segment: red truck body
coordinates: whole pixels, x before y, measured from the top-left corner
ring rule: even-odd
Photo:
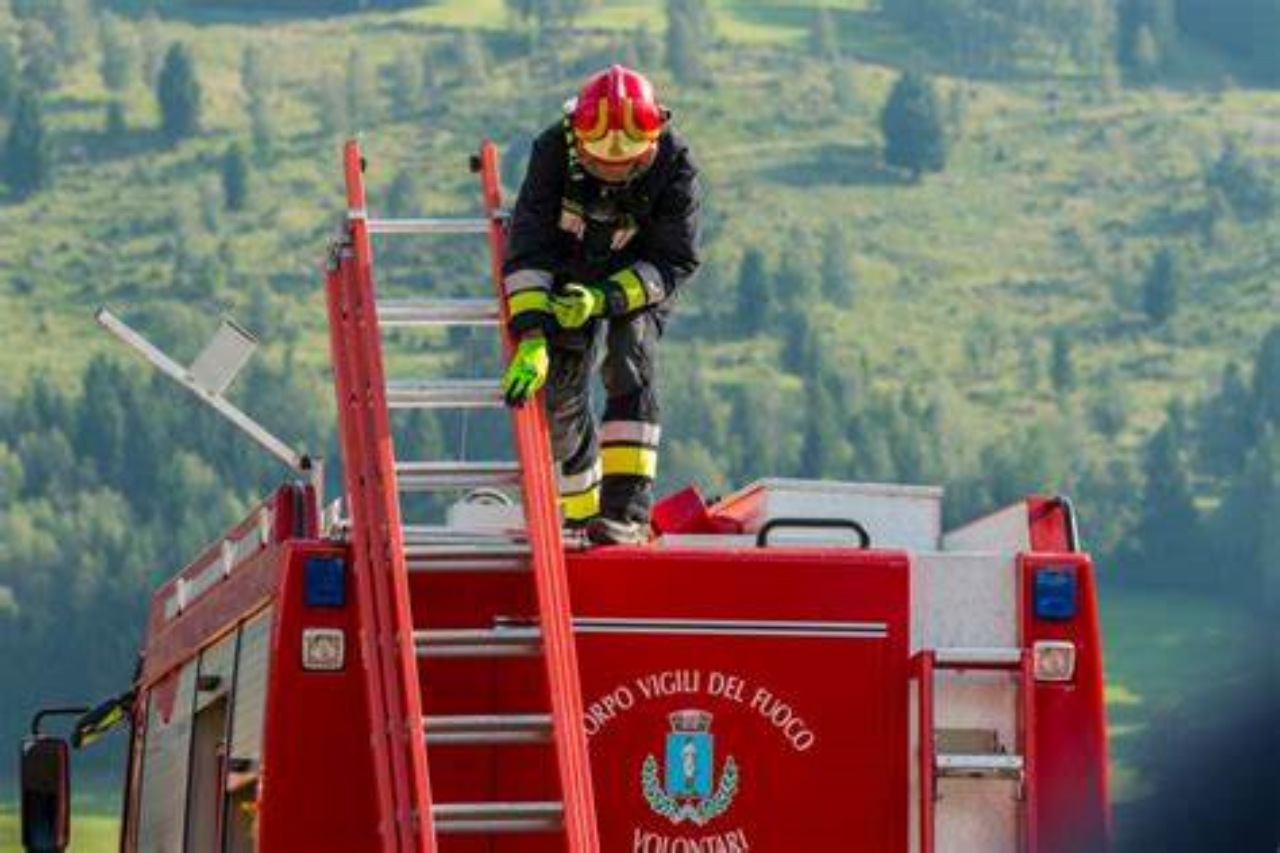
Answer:
[[[936,717],[950,689],[932,680],[954,658],[924,642],[926,613],[966,607],[965,601],[921,603],[940,588],[922,583],[918,556],[910,550],[826,544],[761,547],[740,535],[759,495],[748,493],[708,507],[681,494],[659,508],[670,527],[654,545],[570,552],[567,558],[601,845],[605,851],[733,851],[1098,850],[1106,847],[1108,817],[1101,656],[1092,564],[1069,542],[1067,513],[1051,499],[1032,499],[1010,510],[1024,521],[1025,546],[998,570],[1012,591],[1008,616],[1021,653],[1010,667],[971,659],[958,674],[1009,692],[1018,730],[1000,745],[1024,763],[1018,778],[950,778],[933,761]],[[321,531],[311,490],[286,485],[154,596],[137,693],[122,846],[125,851],[352,851],[380,849],[363,668],[365,638],[348,544]],[[479,660],[460,654],[425,665],[419,689],[427,720],[454,715],[518,715],[539,709],[546,691],[542,666],[513,645],[512,654]],[[440,801],[553,800],[556,782],[549,744],[532,739],[478,748],[432,748],[429,767],[433,797]],[[442,632],[487,622],[520,638],[537,611],[528,581],[508,572],[460,580],[446,573],[413,573],[410,578],[415,627]],[[566,849],[562,835],[531,833],[495,837],[461,834],[441,838],[441,851],[549,851]],[[1075,664],[1067,680],[1040,680],[1033,670],[1043,643],[1071,643]],[[1075,605],[1067,619],[1037,603],[1038,575],[1070,578]],[[936,737],[958,742],[1006,724],[959,720]],[[1014,822],[993,841],[990,828],[1007,802]],[[673,797],[673,777],[682,774],[687,796]],[[340,653],[322,639],[339,637]]]

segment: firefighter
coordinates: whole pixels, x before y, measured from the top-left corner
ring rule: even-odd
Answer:
[[[544,386],[565,526],[582,529],[598,545],[646,541],[661,430],[656,385],[657,347],[679,289],[699,265],[700,178],[685,140],[670,126],[670,113],[659,104],[650,81],[634,70],[615,65],[589,78],[577,97],[566,104],[563,117],[535,139],[513,214],[503,272],[512,336],[518,343],[502,382],[507,404],[521,406]],[[593,420],[588,385],[598,363],[607,400],[599,429]]]

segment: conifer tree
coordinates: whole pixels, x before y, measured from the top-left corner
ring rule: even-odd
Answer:
[[[172,145],[199,132],[201,116],[201,90],[190,53],[182,43],[173,43],[167,52],[157,80],[157,95],[161,113],[163,134]]]
[[[243,149],[239,143],[232,143],[224,153],[221,166],[221,178],[226,208],[231,211],[239,211],[244,209],[248,199],[250,174],[248,162]]]
[[[947,144],[936,93],[931,82],[915,72],[908,72],[899,78],[892,90],[882,112],[881,125],[885,140],[885,161],[890,165],[907,169],[916,181],[924,172],[940,172],[946,167]]]
[[[1232,362],[1225,367],[1217,391],[1202,405],[1198,420],[1198,461],[1206,473],[1216,476],[1229,477],[1238,475],[1244,464],[1244,460],[1256,441],[1260,424],[1252,393],[1238,364]]]
[[[344,88],[345,98],[345,114],[349,132],[354,132],[365,128],[377,120],[379,112],[377,90],[368,64],[362,51],[353,48],[348,55],[346,67]]]
[[[840,59],[839,38],[835,23],[828,8],[824,7],[817,7],[814,11],[810,20],[808,39],[809,58],[828,62],[834,62]]]
[[[1050,374],[1054,389],[1058,394],[1063,395],[1070,393],[1075,388],[1075,370],[1070,338],[1064,331],[1060,330],[1053,335],[1052,342]]]
[[[757,334],[764,329],[774,309],[775,302],[772,284],[770,281],[764,254],[759,248],[751,247],[744,254],[739,273],[737,292],[737,330],[745,335]]]
[[[0,113],[7,115],[13,106],[21,86],[21,76],[17,52],[8,38],[0,33]]]
[[[118,95],[127,89],[134,72],[135,58],[132,44],[117,18],[111,15],[104,15],[100,25],[100,52],[99,73],[107,90]]]
[[[120,140],[127,131],[127,122],[123,105],[119,99],[112,99],[107,104],[104,121],[104,134],[108,140]]]
[[[824,232],[822,246],[822,285],[824,294],[828,299],[837,304],[847,306],[855,295],[856,283],[852,252],[848,245],[848,235],[839,227],[833,224]]]
[[[666,33],[666,56],[669,68],[678,81],[687,83],[706,82],[710,75],[705,58],[714,40],[714,20],[707,0],[667,0],[666,7],[667,26]]]
[[[44,125],[42,106],[35,92],[25,89],[18,97],[3,150],[3,158],[0,162],[3,172],[3,179],[16,199],[25,199],[48,184],[51,173],[51,160],[50,145]]]
[[[1170,247],[1162,247],[1155,257],[1142,285],[1142,303],[1144,312],[1154,324],[1161,325],[1170,319],[1177,311],[1180,301],[1182,286],[1178,258]]]
[[[1263,425],[1280,431],[1280,325],[1272,327],[1262,342],[1255,364],[1253,376],[1253,392],[1256,409]]]
[[[20,57],[22,81],[26,86],[42,92],[46,92],[56,87],[60,81],[61,69],[59,65],[57,46],[53,34],[42,20],[35,18],[29,18],[23,21],[20,32]]]
[[[1143,24],[1137,31],[1134,41],[1132,71],[1134,79],[1143,83],[1150,83],[1158,77],[1163,61],[1160,44],[1157,40],[1151,27]]]
[[[1178,585],[1195,584],[1193,573],[1199,568],[1194,565],[1200,531],[1200,521],[1193,500],[1183,439],[1182,419],[1176,407],[1170,411],[1165,423],[1149,440],[1144,451],[1142,469],[1144,482],[1139,515],[1134,533],[1140,557],[1142,574],[1151,582]]]
[[[254,154],[260,163],[269,164],[274,158],[277,132],[275,99],[276,91],[276,81],[266,52],[256,44],[246,47],[242,55],[240,71],[241,85],[245,95]]]

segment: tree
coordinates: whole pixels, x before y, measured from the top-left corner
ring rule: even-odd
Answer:
[[[397,54],[392,62],[383,68],[383,75],[386,85],[390,92],[390,99],[393,113],[396,118],[403,119],[410,117],[423,107],[424,103],[420,89],[422,83],[419,63],[412,53],[402,51]]]
[[[354,48],[348,54],[346,66],[344,87],[345,99],[345,112],[349,133],[363,129],[377,120],[379,113],[378,95],[372,72],[365,58],[364,52]]]
[[[127,132],[127,122],[123,105],[119,99],[112,99],[107,104],[104,123],[104,134],[108,140],[120,140]]]
[[[1155,325],[1162,325],[1174,315],[1179,305],[1182,286],[1178,259],[1173,250],[1164,246],[1156,255],[1142,284],[1142,303],[1144,312]]]
[[[1247,221],[1261,220],[1269,217],[1276,207],[1276,189],[1274,181],[1265,167],[1247,156],[1235,138],[1229,137],[1223,141],[1221,153],[1214,163],[1206,170],[1205,181],[1210,190],[1220,193],[1240,220]]]
[[[344,95],[343,82],[336,71],[331,71],[324,74],[313,94],[316,118],[322,133],[327,137],[332,138],[344,133],[348,130],[347,99]]]
[[[818,7],[813,13],[810,22],[808,37],[809,57],[815,59],[828,62],[838,62],[840,57],[839,34],[829,9],[825,7]]]
[[[1163,586],[1196,585],[1195,574],[1200,568],[1196,563],[1200,533],[1200,520],[1193,501],[1187,461],[1183,445],[1183,428],[1178,408],[1171,408],[1164,425],[1149,440],[1144,451],[1142,468],[1144,484],[1140,504],[1140,511],[1134,533],[1142,573],[1148,581]]]
[[[3,180],[17,199],[25,199],[49,183],[51,172],[51,159],[50,146],[45,129],[41,102],[35,92],[26,89],[19,95],[4,147],[0,165],[3,169]]]
[[[1200,406],[1196,433],[1198,440],[1197,459],[1201,468],[1211,476],[1228,477],[1238,475],[1250,450],[1256,442],[1259,424],[1252,394],[1239,365],[1233,362],[1228,364],[1224,370],[1216,393]]]
[[[841,426],[845,419],[838,403],[829,386],[828,377],[812,376],[807,379],[806,418],[800,457],[800,475],[812,478],[836,479],[843,475],[851,459],[852,449],[842,433]]]
[[[1051,378],[1055,392],[1062,396],[1069,393],[1075,388],[1075,370],[1071,347],[1071,340],[1065,331],[1057,330],[1052,337],[1051,364]]]
[[[635,47],[638,68],[655,68],[661,63],[663,46],[660,39],[651,30],[647,21],[640,21],[632,31],[628,39],[629,44]]]
[[[386,203],[387,215],[396,218],[408,218],[420,212],[422,188],[419,179],[419,170],[412,168],[402,168],[396,172],[386,195]]]
[[[1144,24],[1138,30],[1135,36],[1131,69],[1134,79],[1143,83],[1149,83],[1155,80],[1158,76],[1163,63],[1163,58],[1160,46],[1151,28]]]
[[[909,170],[913,179],[918,181],[924,172],[940,172],[946,167],[947,145],[936,93],[931,82],[915,72],[908,72],[898,79],[888,98],[881,115],[881,126],[885,140],[885,159],[888,164]]]
[[[18,56],[10,40],[0,33],[0,113],[7,114],[13,106],[21,86],[21,77]]]
[[[226,208],[231,211],[239,211],[245,208],[248,196],[250,175],[248,162],[243,149],[239,143],[232,143],[226,150],[222,159],[221,170],[221,177]]]
[[[822,246],[822,282],[824,295],[832,302],[846,306],[853,300],[856,290],[856,274],[853,263],[853,254],[848,245],[848,236],[838,225],[832,225],[824,232]]]
[[[99,66],[99,72],[104,84],[110,92],[118,94],[127,89],[133,74],[136,60],[134,46],[116,17],[112,15],[104,15],[100,25],[100,44],[101,54]]]
[[[832,92],[832,104],[838,109],[841,116],[847,118],[859,108],[859,86],[860,78],[854,62],[847,60],[832,63],[828,69],[829,82]]]
[[[736,323],[737,329],[741,334],[750,335],[758,334],[765,326],[774,308],[774,295],[763,252],[759,248],[752,247],[747,250],[743,257],[739,272],[737,291],[737,312]]]
[[[781,302],[789,308],[798,311],[803,311],[816,300],[822,288],[819,278],[821,271],[814,261],[815,252],[812,242],[804,232],[797,230],[792,232],[786,242],[775,278],[775,286],[780,292]]]
[[[467,29],[459,35],[455,48],[458,59],[458,68],[464,80],[470,82],[484,79],[488,74],[490,59],[484,43],[473,29]]]
[[[1263,425],[1280,430],[1280,325],[1272,327],[1265,337],[1259,350],[1253,373],[1253,395],[1256,409]]]
[[[256,45],[250,45],[243,51],[240,70],[241,86],[245,94],[254,153],[260,163],[269,164],[274,158],[277,131],[275,98],[277,86],[275,76],[266,52]]]
[[[712,44],[714,25],[709,6],[705,0],[667,0],[666,7],[667,22],[665,50],[669,68],[678,81],[688,83],[706,82],[710,74],[704,59]]]
[[[39,91],[49,91],[58,85],[60,78],[57,49],[54,37],[45,23],[38,19],[28,19],[23,21],[20,33],[21,74],[24,84]]]
[[[174,43],[167,52],[157,82],[157,96],[160,108],[164,136],[173,145],[199,132],[201,113],[201,87],[197,79],[192,59],[186,47],[181,43]]]

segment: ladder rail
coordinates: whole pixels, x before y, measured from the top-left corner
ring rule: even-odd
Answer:
[[[326,278],[330,331],[331,358],[334,372],[338,416],[344,460],[344,478],[351,479],[348,472],[364,443],[361,418],[347,412],[356,406],[357,397],[347,355],[349,349],[345,277],[350,272],[343,264],[349,264],[351,249],[345,245],[336,246]],[[370,739],[373,756],[375,795],[380,816],[394,814],[396,809],[389,740],[375,736]],[[388,715],[382,668],[375,664],[376,651],[366,642],[369,635],[365,632],[362,636],[361,656],[367,661],[364,670],[369,701],[368,710],[371,727],[375,732],[383,726]],[[368,563],[370,555],[364,553],[367,542],[362,532],[357,538],[353,525],[353,551],[357,564],[352,574],[357,592],[357,604],[362,624],[371,625],[376,622],[372,575],[361,563]],[[346,490],[354,517],[366,517],[368,511],[363,505],[364,490],[348,482]]]
[[[545,413],[540,393],[535,401],[512,412],[519,460],[525,473],[522,488],[540,618],[563,808],[564,832],[571,853],[598,853],[600,847],[583,707],[556,488]],[[490,139],[482,141],[478,165],[481,178],[484,209],[489,220],[492,278],[500,309],[504,356],[509,359],[515,347],[505,330],[510,316],[503,290],[503,260],[505,256],[506,232],[501,215],[501,197],[497,147]]]
[[[372,274],[372,250],[367,218],[362,158],[358,143],[350,140],[344,148],[344,169],[347,192],[349,256],[339,258],[340,269],[345,261],[346,282],[340,274],[337,283],[347,285],[338,308],[345,333],[334,339],[346,368],[346,396],[338,401],[346,415],[344,473],[348,493],[354,496],[352,535],[358,557],[362,555],[373,606],[365,648],[372,656],[366,671],[374,701],[373,738],[386,740],[387,764],[375,768],[380,793],[389,785],[390,797],[383,800],[384,848],[407,853],[435,853],[435,837],[425,751],[419,747],[425,736],[417,675],[416,650],[411,641],[412,622],[394,466],[377,309]]]

